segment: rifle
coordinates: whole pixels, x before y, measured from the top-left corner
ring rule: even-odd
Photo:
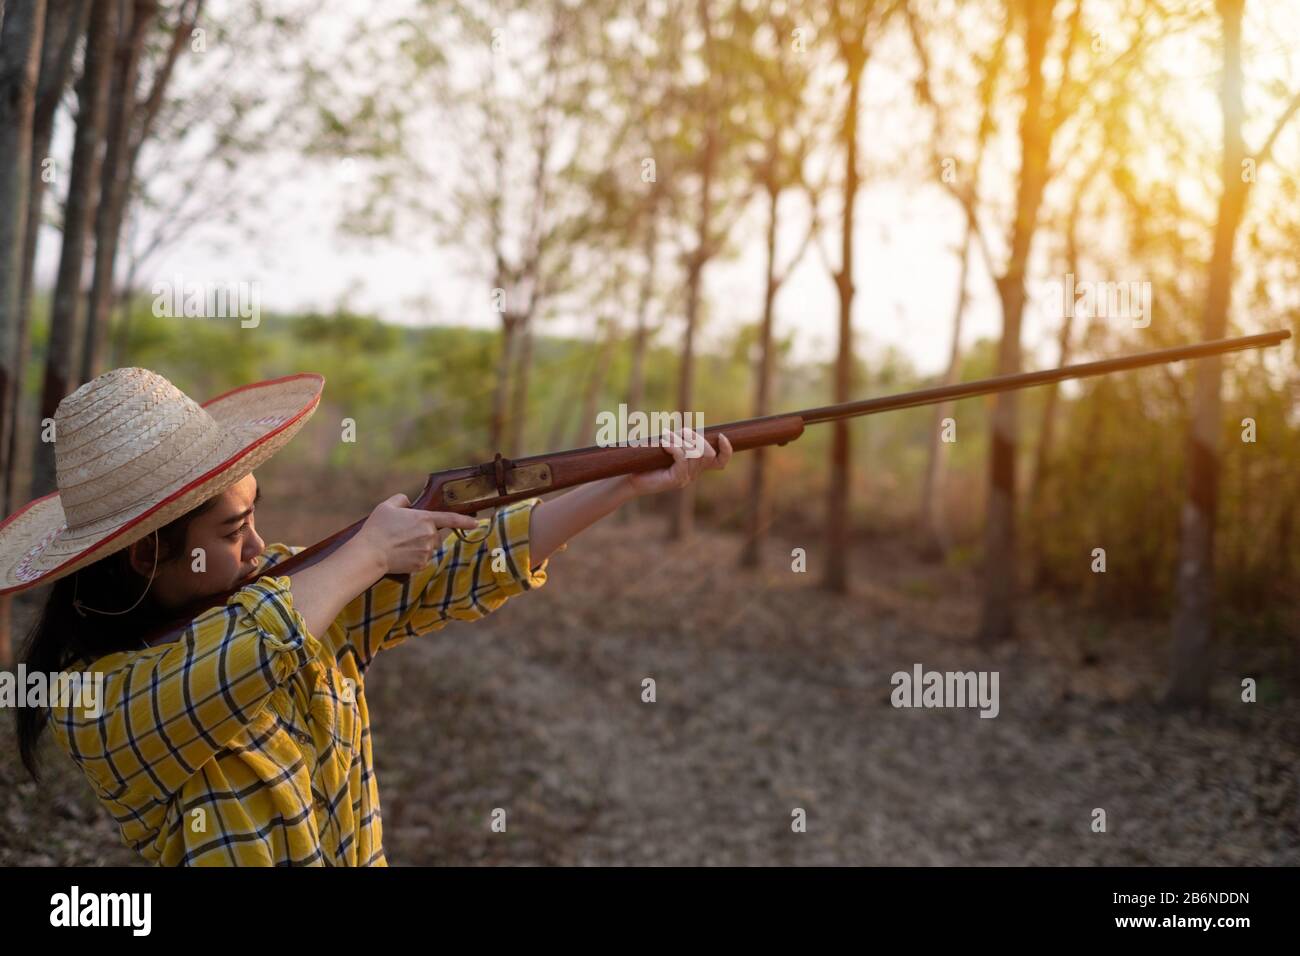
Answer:
[[[1219,355],[1227,352],[1276,346],[1290,337],[1290,331],[1280,330],[1254,335],[1221,339],[1033,372],[1006,375],[829,406],[709,426],[700,434],[716,449],[718,435],[725,433],[735,452],[773,445],[782,446],[800,437],[807,426],[895,410],[933,404],[1145,367]],[[607,478],[659,469],[671,464],[672,455],[660,445],[651,443],[588,447],[512,460],[497,453],[491,462],[431,473],[411,508],[469,515],[542,494]],[[150,643],[183,630],[199,613],[226,603],[234,593],[264,574],[287,575],[306,568],[329,556],[361,529],[364,518],[228,590],[196,601],[148,638]],[[387,575],[400,581],[405,575]]]

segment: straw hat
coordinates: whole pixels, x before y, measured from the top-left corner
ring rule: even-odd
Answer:
[[[61,401],[53,418],[58,492],[34,500],[0,524],[0,595],[49,583],[130,545],[234,485],[282,448],[305,423],[318,405],[325,378],[308,372],[244,386],[199,405],[162,376],[143,368],[118,368],[89,381]]]

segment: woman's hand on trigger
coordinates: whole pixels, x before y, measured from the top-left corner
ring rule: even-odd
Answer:
[[[447,512],[431,512],[411,508],[409,499],[403,494],[397,494],[382,502],[373,510],[356,536],[361,545],[371,550],[386,574],[402,574],[416,572],[427,566],[433,554],[441,545],[447,530],[458,528],[469,532],[477,528],[479,522],[473,517]]]

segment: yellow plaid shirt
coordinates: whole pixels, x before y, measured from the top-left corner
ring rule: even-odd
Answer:
[[[324,635],[312,635],[292,603],[289,577],[268,574],[237,592],[227,604],[201,614],[177,641],[156,647],[107,655],[86,668],[104,673],[102,713],[92,719],[81,707],[50,708],[53,734],[88,777],[99,799],[119,823],[125,843],[159,865],[386,865],[363,676],[377,652],[445,625],[449,619],[476,620],[501,606],[509,597],[545,584],[547,561],[531,572],[529,536],[531,510],[541,499],[533,498],[502,508],[469,536],[477,538],[491,522],[487,539],[471,546],[450,535],[428,566],[402,583],[383,579],[346,606]],[[277,544],[265,549],[258,570],[301,550]]]

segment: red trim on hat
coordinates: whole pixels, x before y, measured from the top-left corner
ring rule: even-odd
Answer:
[[[0,588],[0,596],[37,586],[54,574],[96,552],[162,508],[233,464],[308,414],[318,406],[321,397],[320,392],[296,414],[243,449],[236,455],[224,461],[165,498],[94,545],[78,553],[33,581],[7,588]],[[204,407],[243,391],[284,383],[303,378],[319,379],[323,389],[324,376],[317,373],[298,373],[291,375],[238,387],[203,403]],[[1,531],[37,504],[58,495],[57,491],[33,500],[0,523]]]
[[[285,383],[305,378],[319,379],[323,386],[324,376],[317,373],[296,373],[290,375],[249,384],[237,387],[208,400],[202,403],[201,407],[206,407],[227,398],[244,391]]]

